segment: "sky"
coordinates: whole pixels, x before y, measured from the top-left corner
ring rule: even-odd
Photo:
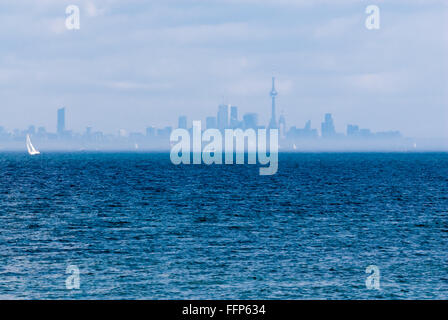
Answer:
[[[400,130],[404,136],[426,138],[448,138],[448,2],[444,0],[390,0],[386,1],[336,0],[158,0],[151,1],[125,0],[1,0],[0,8],[0,125],[8,129],[44,126],[51,132],[56,131],[56,110],[63,106],[67,108],[67,128],[81,133],[88,126],[109,133],[117,133],[119,129],[142,133],[147,126],[176,126],[178,115],[186,115],[190,124],[192,120],[204,120],[208,116],[216,116],[218,105],[224,103],[238,106],[240,115],[250,112],[258,112],[260,124],[267,124],[270,116],[270,102],[271,76],[277,79],[277,114],[284,114],[288,126],[302,127],[311,119],[313,128],[319,128],[325,113],[332,113],[337,132],[345,132],[347,123],[377,131]],[[380,30],[369,30],[365,27],[366,9],[370,4],[380,7]],[[68,5],[77,5],[80,10],[80,30],[68,30],[65,24],[66,16],[65,10]]]

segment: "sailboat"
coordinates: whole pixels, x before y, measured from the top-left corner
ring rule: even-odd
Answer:
[[[297,150],[297,147],[295,143],[293,145],[293,149],[296,150]]]
[[[27,134],[26,139],[26,146],[29,154],[32,155],[37,155],[41,153],[37,150],[35,148],[32,144],[31,141],[30,136],[31,135]]]

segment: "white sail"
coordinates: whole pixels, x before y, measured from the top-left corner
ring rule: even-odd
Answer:
[[[36,155],[41,153],[35,149],[31,142],[31,140],[29,134],[27,134],[26,141],[26,146],[29,154],[32,155]]]
[[[293,145],[293,149],[296,150],[297,148],[297,147],[294,143]]]

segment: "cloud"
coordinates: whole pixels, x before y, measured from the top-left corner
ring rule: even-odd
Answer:
[[[359,89],[370,92],[374,94],[394,93],[399,92],[405,92],[408,87],[409,83],[408,78],[409,74],[394,72],[381,72],[377,73],[367,73],[344,76],[343,79],[343,83],[348,86],[353,90]]]
[[[168,84],[159,82],[151,83],[144,82],[126,81],[113,81],[111,82],[107,82],[99,84],[107,88],[122,90],[130,91],[141,90],[148,90],[152,91],[157,90],[168,90],[172,87]]]
[[[355,16],[343,17],[331,19],[329,21],[317,26],[314,31],[314,36],[317,38],[334,37],[338,37],[352,31],[360,28],[363,16],[359,15]]]

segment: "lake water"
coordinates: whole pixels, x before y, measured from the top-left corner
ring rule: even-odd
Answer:
[[[48,153],[33,157],[18,153],[0,153],[0,299],[59,299],[411,299],[448,298],[448,153],[340,153],[280,154],[278,174],[271,176],[259,176],[259,165],[172,165],[168,153]],[[365,268],[374,264],[380,269],[380,290],[367,290]],[[76,265],[80,271],[80,290],[66,289],[67,265]]]

